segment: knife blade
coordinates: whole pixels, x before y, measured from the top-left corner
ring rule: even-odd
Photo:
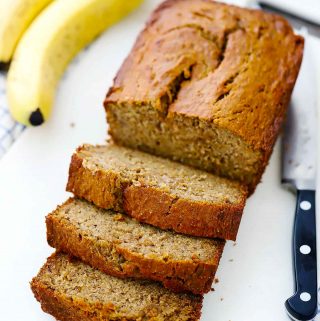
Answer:
[[[283,15],[293,26],[295,28],[307,27],[309,33],[315,35],[319,37],[320,31],[320,4],[318,0],[308,0],[304,2],[300,0],[258,0],[264,10],[273,12],[275,8],[276,13]]]
[[[312,320],[315,316],[317,312],[317,266],[316,243],[316,205],[315,201],[316,179],[317,145],[317,100],[315,70],[314,71],[312,52],[306,37],[304,55],[299,75],[292,97],[284,130],[282,145],[282,183],[288,184],[296,190],[297,194],[297,198],[293,238],[293,256],[295,276],[295,294],[286,301],[285,306],[290,317],[295,320],[304,321]]]
[[[297,16],[290,13],[286,9],[283,5],[281,7],[281,1],[276,2],[278,3],[273,2],[272,5],[266,1],[264,0],[259,0],[260,7],[265,11],[268,12],[276,14],[281,15],[287,20],[288,20],[294,29],[300,29],[302,28],[307,29],[309,34],[314,35],[312,36],[320,37],[320,25],[307,20],[300,16],[300,17]],[[279,3],[279,6],[275,5]]]
[[[316,186],[317,139],[317,105],[316,80],[312,53],[309,42],[306,39],[303,60],[297,81],[293,93],[285,125],[283,137],[282,168],[282,182],[291,184],[298,189],[310,189],[314,190]]]

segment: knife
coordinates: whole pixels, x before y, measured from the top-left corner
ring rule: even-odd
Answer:
[[[260,7],[265,11],[281,15],[288,20],[294,29],[299,29],[303,28],[308,30],[308,33],[316,37],[320,37],[320,13],[318,19],[318,23],[313,22],[305,18],[304,11],[305,7],[303,2],[300,2],[300,4],[296,3],[297,8],[295,9],[301,8],[299,16],[294,14],[290,13],[290,4],[285,5],[282,1],[268,0],[258,0]],[[320,1],[316,7],[320,8]],[[316,14],[317,9],[312,12]]]
[[[320,4],[318,0],[308,0],[304,2],[300,0],[259,0],[259,2],[268,6],[269,7],[274,7],[281,11],[283,11],[289,14],[294,17],[294,16],[305,21],[315,25],[316,26],[320,26]]]
[[[290,317],[294,320],[305,321],[313,319],[317,312],[317,265],[316,242],[316,204],[315,200],[316,188],[316,157],[317,145],[316,138],[317,134],[316,130],[317,126],[316,117],[316,84],[315,73],[310,45],[306,38],[303,61],[291,101],[284,130],[284,135],[282,145],[282,183],[287,184],[296,191],[297,197],[293,235],[293,260],[295,275],[295,294],[285,302],[286,309]]]

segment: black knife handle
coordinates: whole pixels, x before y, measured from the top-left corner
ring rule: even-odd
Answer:
[[[317,265],[316,242],[316,220],[315,216],[316,210],[315,195],[315,191],[311,190],[298,190],[293,239],[293,252],[295,275],[296,293],[286,301],[285,305],[288,313],[294,320],[305,321],[312,320],[315,316],[317,312]]]

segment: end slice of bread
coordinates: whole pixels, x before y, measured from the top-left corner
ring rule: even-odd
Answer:
[[[149,225],[140,223],[125,215],[109,210],[103,210],[85,201],[76,199],[70,199],[46,217],[48,243],[56,249],[77,257],[92,266],[108,274],[122,278],[131,277],[156,280],[162,282],[165,287],[177,292],[187,291],[197,294],[202,294],[209,291],[222,254],[225,242],[219,240],[191,237],[155,228]]]
[[[105,209],[113,209],[126,213],[140,221],[165,229],[173,230],[179,233],[196,236],[235,240],[241,219],[247,195],[247,188],[241,184],[165,159],[134,150],[110,144],[106,146],[100,146],[84,145],[78,148],[72,158],[69,173],[69,180],[67,186],[67,190],[74,193],[77,197],[83,198]]]
[[[202,296],[173,293],[154,282],[128,279],[124,280],[107,275],[75,259],[71,259],[65,254],[53,254],[47,261],[38,274],[31,282],[31,288],[36,298],[41,304],[43,310],[61,321],[96,321],[100,320],[129,321],[195,321],[200,319],[202,300]]]

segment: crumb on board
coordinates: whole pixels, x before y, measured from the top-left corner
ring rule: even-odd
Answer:
[[[120,214],[116,214],[113,218],[114,221],[125,221],[125,217],[124,216]]]
[[[215,284],[219,283],[219,279],[217,278],[215,278],[214,281]]]
[[[71,128],[74,128],[75,127],[75,123],[73,122],[71,122],[70,125]]]
[[[229,259],[229,262],[233,262],[234,260],[233,259]]]
[[[213,292],[216,290],[212,287],[210,290]]]
[[[221,296],[220,301],[223,301],[225,299],[222,297]]]
[[[237,244],[235,241],[233,244],[234,248]]]

